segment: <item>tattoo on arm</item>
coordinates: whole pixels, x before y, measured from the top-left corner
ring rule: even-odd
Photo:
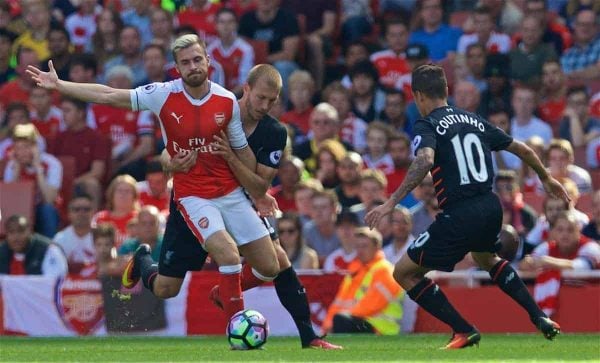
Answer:
[[[396,204],[401,200],[417,186],[423,179],[430,170],[433,164],[434,156],[434,150],[430,148],[421,148],[417,153],[416,157],[408,169],[406,177],[398,189],[391,195],[391,198]]]

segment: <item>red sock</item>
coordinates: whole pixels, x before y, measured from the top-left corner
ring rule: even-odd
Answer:
[[[219,294],[223,305],[226,316],[228,320],[236,313],[244,309],[244,303],[240,284],[241,278],[240,272],[227,274],[221,273],[220,280]]]
[[[241,283],[241,287],[242,291],[246,291],[252,288],[262,285],[265,281],[262,280],[255,276],[250,265],[245,263],[242,270]]]

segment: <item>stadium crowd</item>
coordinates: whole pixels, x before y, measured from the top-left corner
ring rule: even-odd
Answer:
[[[91,105],[38,87],[24,71],[31,64],[47,69],[50,58],[60,78],[77,82],[99,82],[121,89],[178,78],[169,46],[176,36],[196,32],[206,41],[211,59],[210,78],[240,96],[247,73],[257,63],[272,63],[283,76],[284,88],[272,115],[287,125],[289,139],[271,192],[283,213],[274,222],[283,246],[295,268],[339,272],[361,268],[379,255],[394,264],[440,211],[432,178],[428,176],[378,227],[375,235],[363,229],[365,214],[383,202],[402,182],[412,158],[412,126],[420,116],[411,95],[411,70],[425,63],[441,64],[448,78],[451,100],[457,107],[483,115],[493,124],[534,148],[553,176],[561,181],[572,196],[571,205],[545,196],[539,179],[508,151],[495,153],[495,189],[503,205],[505,224],[513,226],[520,242],[513,261],[523,270],[600,269],[600,180],[600,2],[588,0],[300,0],[165,0],[161,1],[127,0],[5,0],[0,2],[0,176],[2,183],[33,182],[32,215],[12,218],[11,205],[1,204],[4,232],[17,237],[0,244],[0,273],[96,276],[121,273],[127,258],[142,242],[151,245],[157,261],[165,218],[168,213],[171,183],[157,158],[164,146],[159,121],[148,111],[136,112],[103,105]],[[376,244],[370,257],[364,257],[368,242]],[[473,268],[474,263],[467,258],[458,267]],[[540,283],[557,276],[553,274],[540,274]],[[553,302],[541,301],[550,310]]]

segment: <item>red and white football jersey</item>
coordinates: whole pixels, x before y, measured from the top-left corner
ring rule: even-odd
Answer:
[[[389,87],[394,87],[401,76],[407,73],[411,73],[406,59],[404,53],[398,55],[390,49],[380,51],[376,52],[371,55],[370,59],[378,71],[380,84]]]
[[[353,113],[349,113],[347,117],[343,121],[342,126],[339,132],[340,139],[350,144],[358,151],[362,153],[367,148],[366,139],[366,135],[367,125],[365,121],[360,118],[356,117]]]
[[[198,156],[196,165],[187,173],[175,173],[173,183],[175,198],[179,199],[188,196],[195,196],[208,199],[224,196],[240,186],[224,158],[211,153],[214,136],[226,130],[232,149],[242,149],[248,145],[241,122],[239,105],[234,94],[214,82],[209,82],[209,92],[201,99],[194,99],[185,91],[181,78],[173,81],[162,83],[154,83],[139,87],[131,91],[131,104],[133,110],[150,110],[158,116],[166,149],[172,157],[180,152],[187,153],[197,150]]]
[[[138,112],[101,104],[94,104],[91,108],[93,116],[93,122],[91,128],[96,129],[101,133],[109,137],[112,141],[113,153],[117,149],[122,149],[126,150],[131,149],[138,143],[138,137],[145,135],[153,135],[154,131],[154,123],[150,113],[146,112]]]
[[[66,126],[64,123],[62,110],[55,106],[51,106],[48,114],[41,119],[36,111],[30,111],[30,118],[32,122],[37,129],[40,134],[46,139],[51,139],[55,138],[58,133],[65,130]]]
[[[218,61],[224,70],[225,78],[225,87],[230,90],[244,83],[250,70],[254,65],[254,51],[251,45],[242,39],[238,37],[228,49],[224,48],[220,39],[216,40],[209,45],[206,52],[211,56],[211,64],[213,60]]]

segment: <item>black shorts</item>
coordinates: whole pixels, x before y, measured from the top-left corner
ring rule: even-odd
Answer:
[[[183,278],[187,271],[197,271],[202,269],[207,258],[208,254],[203,248],[196,237],[191,231],[180,212],[179,212],[173,199],[171,197],[169,214],[163,239],[159,262],[159,274],[170,277]]]
[[[170,208],[163,239],[159,262],[159,274],[170,277],[183,278],[187,271],[198,271],[202,269],[206,261],[208,254],[201,245],[196,237],[189,228],[183,217],[179,211],[172,197],[170,198]],[[262,220],[270,234],[271,240],[274,241],[279,237],[277,232],[271,225],[266,217],[261,217]]]
[[[407,252],[408,256],[418,265],[431,269],[443,271],[452,271],[455,265],[462,260],[468,252],[489,252],[494,253],[499,251],[500,244],[498,239],[502,223],[502,208],[498,198],[494,193],[490,192],[485,194],[464,200],[446,208],[437,215],[436,219],[430,226],[427,231],[418,236],[412,243]]]

